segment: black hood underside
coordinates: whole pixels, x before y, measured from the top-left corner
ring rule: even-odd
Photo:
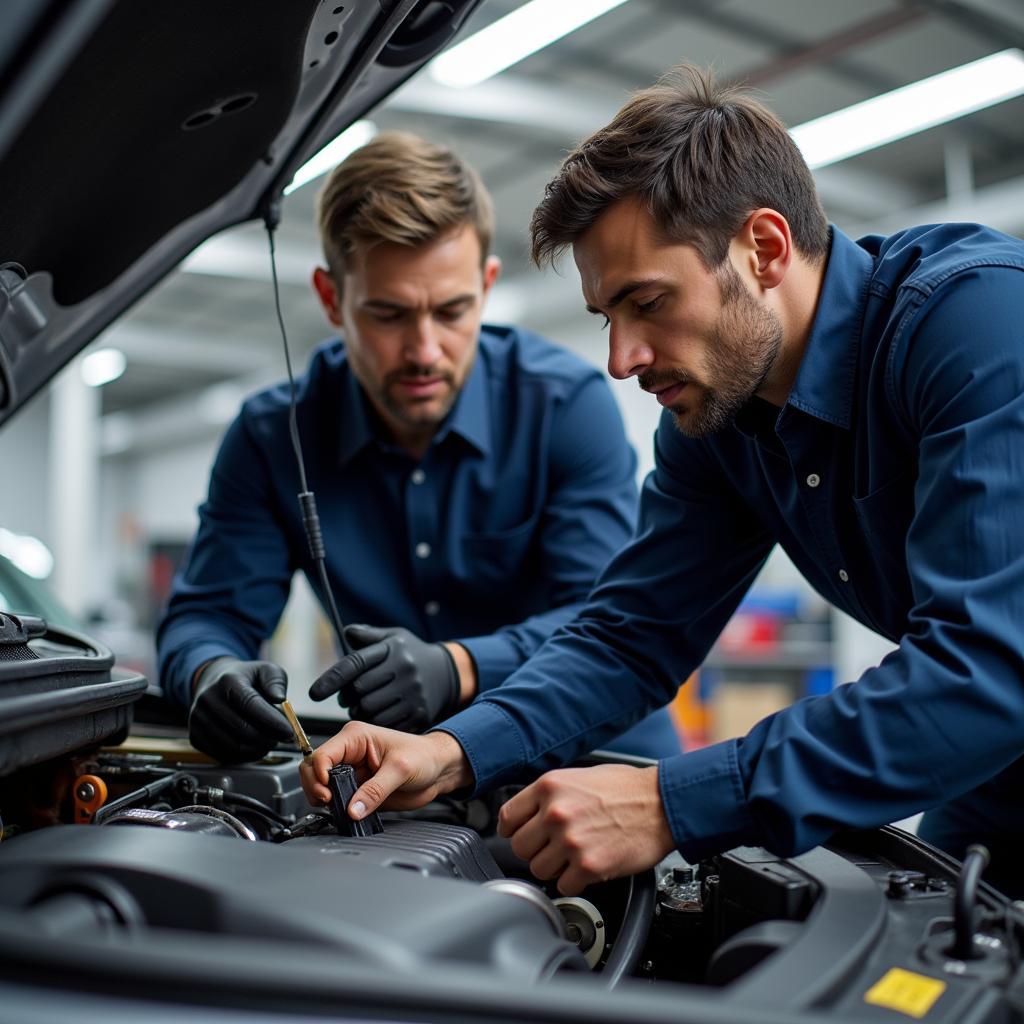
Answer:
[[[0,424],[106,326],[201,242],[223,228],[265,214],[297,167],[399,85],[447,43],[479,0],[82,0],[13,5],[21,38],[0,48],[0,396]]]

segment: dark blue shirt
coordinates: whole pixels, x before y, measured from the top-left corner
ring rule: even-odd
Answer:
[[[342,342],[333,340],[315,351],[307,373],[298,381],[298,417],[310,487],[315,491],[327,552],[328,572],[343,621],[405,626],[429,641],[459,639],[475,660],[481,691],[497,686],[578,609],[603,565],[628,540],[636,517],[635,457],[626,440],[620,413],[601,374],[578,358],[532,334],[514,328],[488,327],[482,331],[477,358],[455,405],[420,462],[385,440],[385,433],[348,366]],[[227,432],[212,471],[208,501],[200,508],[200,529],[157,636],[161,681],[174,700],[189,703],[193,673],[210,658],[226,654],[251,660],[273,630],[286,602],[293,573],[303,569],[322,600],[309,557],[296,496],[301,488],[289,439],[287,386],[280,386],[251,397]]]
[[[656,467],[644,485],[637,538],[608,565],[583,612],[504,685],[444,724],[465,749],[479,787],[489,786],[528,765],[541,770],[564,762],[665,699],[677,680],[699,666],[776,541],[826,599],[900,646],[879,665],[826,696],[807,698],[757,724],[747,736],[660,761],[660,793],[677,846],[689,860],[739,844],[763,845],[783,855],[809,849],[843,826],[873,827],[938,804],[977,786],[1024,752],[1024,242],[976,225],[950,223],[854,242],[836,230],[812,329],[792,393],[781,410],[754,397],[730,427],[708,439],[687,439],[663,416],[656,439]]]

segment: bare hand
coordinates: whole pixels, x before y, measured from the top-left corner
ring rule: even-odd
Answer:
[[[512,851],[528,862],[532,873],[541,880],[558,879],[557,889],[565,895],[577,895],[589,884],[636,873],[659,863],[674,847],[658,788],[657,766],[638,768],[622,765],[604,765],[588,768],[551,771],[508,801],[500,810],[498,832],[511,839]]]
[[[303,788],[311,806],[330,802],[330,792],[327,787],[329,769],[339,763],[353,764],[361,783],[349,804],[349,815],[357,820],[378,809],[405,810],[424,806],[439,795],[472,784],[472,773],[461,746],[449,733],[440,732],[419,736],[358,722],[351,722],[315,751],[309,764],[303,764],[300,773]]]

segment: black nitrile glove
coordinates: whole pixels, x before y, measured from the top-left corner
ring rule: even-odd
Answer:
[[[309,691],[310,698],[320,701],[335,693],[354,719],[409,732],[419,732],[456,710],[460,692],[458,673],[452,656],[443,644],[425,642],[403,627],[379,628],[364,625],[352,625],[345,628],[345,637],[352,650],[314,682]]]
[[[195,685],[195,693],[189,717],[189,738],[193,746],[224,763],[237,763],[260,759],[279,741],[293,738],[288,722],[275,706],[287,697],[287,677],[281,666],[265,661],[242,661],[222,656],[211,661],[203,668]]]

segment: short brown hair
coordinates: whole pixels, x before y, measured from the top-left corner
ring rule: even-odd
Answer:
[[[335,279],[340,283],[347,259],[355,250],[383,242],[414,246],[434,239],[463,224],[471,224],[480,240],[482,260],[488,255],[495,225],[492,201],[477,173],[451,150],[406,132],[384,132],[349,156],[331,172],[318,197],[318,224],[325,257]]]
[[[634,95],[607,126],[590,136],[568,156],[549,185],[531,220],[532,258],[537,265],[553,262],[560,252],[577,240],[612,203],[629,196],[640,197],[667,238],[693,245],[707,268],[714,269],[725,259],[730,242],[751,211],[765,206],[776,210],[788,220],[796,249],[816,263],[828,253],[829,229],[809,168],[784,126],[774,114],[736,86],[717,86],[711,73],[683,63],[672,70],[655,85]]]

